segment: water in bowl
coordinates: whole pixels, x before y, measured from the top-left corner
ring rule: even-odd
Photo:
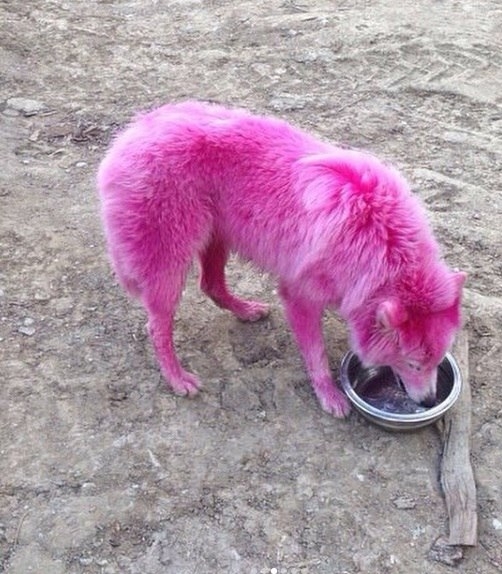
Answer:
[[[414,402],[406,393],[400,381],[390,368],[371,368],[361,370],[358,377],[353,386],[359,396],[368,404],[377,409],[388,413],[403,414],[414,414],[423,412],[429,409]]]

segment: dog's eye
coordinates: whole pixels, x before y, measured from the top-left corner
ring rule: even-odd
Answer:
[[[421,371],[421,365],[417,363],[410,361],[408,361],[407,364],[408,367],[413,370],[419,372]]]

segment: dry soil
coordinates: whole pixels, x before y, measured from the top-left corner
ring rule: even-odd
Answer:
[[[430,559],[429,550],[436,537],[447,533],[447,516],[438,478],[441,443],[434,427],[414,434],[388,434],[353,414],[342,422],[322,412],[311,391],[270,280],[235,260],[229,267],[234,290],[272,303],[271,318],[255,325],[242,324],[204,299],[191,276],[177,320],[177,343],[184,362],[205,380],[205,390],[194,401],[173,396],[161,379],[144,331],[144,311],[120,291],[106,261],[94,182],[96,168],[114,131],[138,110],[185,98],[208,99],[279,116],[334,142],[364,147],[399,165],[425,203],[448,262],[469,272],[468,322],[473,396],[472,458],[479,490],[480,544],[467,552],[458,570],[470,574],[493,574],[502,570],[502,400],[499,383],[502,317],[502,219],[501,215],[502,103],[502,5],[498,0],[182,1],[146,0],[0,0],[0,571],[12,574],[189,574],[226,573],[260,574],[447,573],[449,567]],[[335,316],[328,316],[325,327],[334,372],[347,348],[346,332]]]

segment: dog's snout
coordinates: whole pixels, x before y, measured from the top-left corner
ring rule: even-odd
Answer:
[[[428,408],[435,406],[436,402],[436,394],[432,393],[428,395],[423,399],[422,400],[420,404],[425,407]]]

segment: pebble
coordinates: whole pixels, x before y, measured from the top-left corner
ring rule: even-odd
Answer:
[[[407,510],[408,509],[412,509],[416,507],[416,502],[411,498],[405,496],[402,496],[398,497],[393,500],[393,504],[399,509]]]
[[[79,563],[83,566],[88,566],[92,564],[93,562],[93,558],[91,557],[80,557],[79,559]]]
[[[6,103],[8,108],[17,112],[19,112],[26,116],[30,116],[35,115],[42,111],[46,108],[45,104],[36,100],[20,97],[14,97],[8,99]]]
[[[31,336],[35,334],[36,330],[34,327],[30,326],[23,326],[25,325],[18,327],[18,331],[22,334],[27,336]]]
[[[459,565],[463,558],[463,548],[460,546],[455,546],[449,545],[448,541],[441,537],[440,536],[433,544],[428,554],[428,559],[454,567]]]
[[[495,530],[499,531],[502,530],[502,522],[496,518],[495,517],[492,521],[492,524]]]
[[[270,107],[275,111],[291,111],[300,110],[306,108],[307,102],[305,98],[301,96],[297,96],[293,95],[284,94],[274,98],[270,102]]]
[[[42,290],[37,290],[34,294],[34,299],[37,301],[47,301],[50,299],[50,295],[46,292]]]
[[[20,115],[20,114],[17,110],[9,108],[7,108],[2,112],[3,114],[4,115],[10,117],[16,117]]]
[[[371,551],[360,550],[353,555],[352,559],[358,571],[365,572],[376,572],[375,564],[377,561],[379,556],[375,553]]]

